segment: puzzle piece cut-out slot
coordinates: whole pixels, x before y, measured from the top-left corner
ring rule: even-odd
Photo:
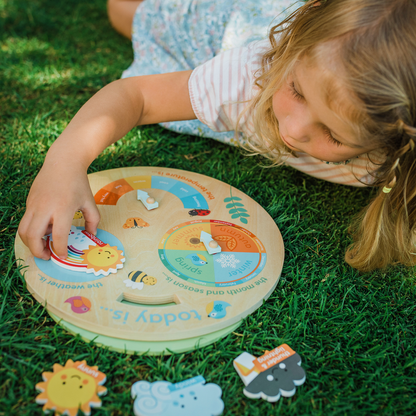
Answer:
[[[279,400],[281,396],[286,397],[292,397],[296,392],[296,386],[302,385],[306,379],[306,375],[304,370],[301,366],[301,357],[286,344],[284,344],[271,351],[266,352],[262,357],[256,357],[246,352],[239,355],[233,362],[234,367],[245,385],[243,392],[247,397],[255,399],[262,398],[267,401],[271,402],[275,402]]]

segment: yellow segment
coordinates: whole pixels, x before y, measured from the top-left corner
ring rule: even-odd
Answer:
[[[211,227],[210,223],[196,223],[183,227],[183,226],[175,230],[171,231],[170,235],[164,237],[168,240],[165,247],[166,249],[181,250],[206,250],[202,242],[198,244],[196,240],[200,239],[201,231],[204,231],[211,234]]]
[[[125,179],[134,190],[149,188],[151,188],[151,176],[132,176],[130,177],[125,178]]]
[[[63,408],[77,408],[91,401],[95,396],[97,385],[96,380],[92,377],[74,368],[68,368],[70,369],[65,369],[56,374],[49,380],[46,391],[49,398],[56,405]]]

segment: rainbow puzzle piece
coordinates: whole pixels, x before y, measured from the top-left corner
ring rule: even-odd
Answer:
[[[103,242],[100,239],[81,228],[71,226],[68,238],[68,257],[64,260],[58,257],[55,252],[52,237],[52,235],[48,235],[46,239],[47,245],[51,253],[51,259],[54,263],[63,268],[74,271],[79,271],[88,273],[92,273],[96,276],[102,275],[106,276],[112,273],[116,273],[118,269],[123,268],[123,263],[126,261],[122,251]]]
[[[43,382],[36,384],[36,389],[41,392],[36,398],[36,403],[43,404],[43,412],[55,411],[55,416],[64,414],[70,416],[76,416],[79,409],[83,411],[85,415],[89,416],[91,413],[91,407],[101,407],[101,401],[98,396],[106,394],[107,390],[103,385],[106,380],[106,375],[98,370],[98,367],[89,367],[85,360],[75,362],[68,360],[63,368],[60,364],[53,364],[53,372],[42,372]]]
[[[242,380],[246,386],[243,391],[246,396],[250,398],[262,398],[270,402],[275,402],[279,400],[281,396],[290,397],[296,393],[296,387],[301,385],[306,381],[306,376],[305,372],[301,366],[301,357],[286,344],[282,344],[271,351],[268,351],[260,357],[256,357],[246,352],[242,353],[233,361],[234,367]]]
[[[217,416],[222,414],[224,408],[224,404],[221,398],[222,392],[221,388],[217,385],[212,383],[205,384],[205,380],[202,376],[198,376],[175,384],[165,381],[159,381],[152,383],[145,381],[140,381],[133,384],[131,391],[132,398],[135,399],[133,407],[135,416]]]

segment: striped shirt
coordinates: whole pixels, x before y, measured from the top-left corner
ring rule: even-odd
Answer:
[[[254,84],[256,72],[260,71],[261,61],[261,55],[269,45],[268,41],[252,42],[248,46],[231,49],[220,54],[214,58],[199,66],[192,72],[189,82],[189,92],[193,109],[197,118],[212,130],[218,132],[230,131],[235,130],[240,113],[244,112],[239,121],[239,130],[245,138],[254,135],[254,127],[251,113],[242,111],[257,92],[257,88]],[[365,186],[373,182],[373,172],[379,167],[371,162],[366,153],[347,162],[335,163],[322,161],[302,152],[297,152],[296,156],[289,156],[284,160],[284,164],[291,166],[298,170],[315,177],[340,184],[356,186]]]

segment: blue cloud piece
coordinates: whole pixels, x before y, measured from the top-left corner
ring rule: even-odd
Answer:
[[[211,383],[205,384],[205,380],[202,376],[198,376],[175,384],[165,381],[159,381],[152,383],[145,381],[140,381],[133,384],[131,391],[132,398],[135,399],[133,407],[135,416],[217,416],[222,414],[225,405],[221,399],[222,391],[218,385]]]

